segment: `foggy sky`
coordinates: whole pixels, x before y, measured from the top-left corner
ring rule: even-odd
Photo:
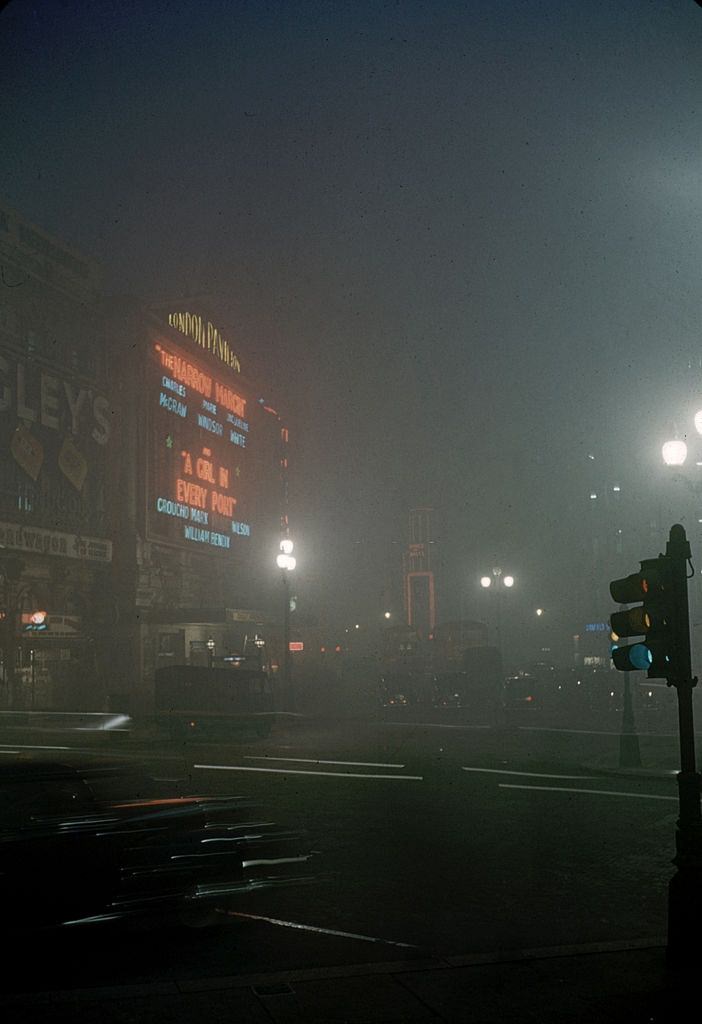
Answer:
[[[524,600],[556,603],[564,536],[578,530],[578,504],[589,488],[593,452],[604,481],[619,478],[632,488],[659,472],[659,445],[676,423],[685,424],[700,388],[702,11],[693,1],[427,2],[312,2],[30,3],[15,0],[0,13],[0,195],[20,213],[101,262],[110,291],[138,293],[154,303],[206,293],[241,353],[268,368],[272,399],[289,414],[293,458],[292,521],[302,565],[341,614],[355,617],[377,609],[390,566],[398,566],[409,506],[432,504],[438,509],[444,610],[478,612],[475,571],[503,561],[523,580]]]

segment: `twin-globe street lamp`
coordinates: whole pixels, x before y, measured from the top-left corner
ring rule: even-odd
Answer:
[[[497,647],[501,657],[502,654],[501,631],[501,596],[504,588],[510,589],[514,586],[515,580],[514,576],[507,574],[503,574],[501,567],[494,567],[492,571],[491,575],[483,575],[480,579],[480,584],[483,589],[492,589],[496,595],[496,631]]]
[[[289,538],[283,538],[280,542],[280,550],[276,558],[276,563],[281,572],[284,596],[284,641],[283,664],[283,685],[289,710],[292,711],[294,702],[292,688],[290,640],[290,573],[296,568],[296,559],[292,554],[294,547],[293,541]]]

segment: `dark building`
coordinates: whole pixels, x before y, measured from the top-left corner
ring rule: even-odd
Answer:
[[[106,355],[101,339],[98,274],[95,266],[7,208],[0,208],[0,620],[2,655],[0,701],[4,707],[101,708],[104,704],[109,660],[108,639],[115,616],[111,570],[114,497],[108,467],[114,451],[113,417],[109,406]]]

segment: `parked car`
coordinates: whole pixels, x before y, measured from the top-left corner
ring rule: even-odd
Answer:
[[[120,766],[26,761],[0,764],[0,896],[5,930],[67,927],[110,922],[203,925],[223,920],[228,904],[244,893],[309,877],[308,858],[302,836],[265,821],[251,802],[240,798],[215,798],[201,795],[165,794],[147,774]]]

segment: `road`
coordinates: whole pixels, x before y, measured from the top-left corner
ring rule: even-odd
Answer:
[[[315,857],[312,883],[241,899],[225,927],[214,932],[156,932],[133,936],[113,935],[17,940],[6,980],[10,988],[67,988],[254,973],[333,964],[475,954],[603,942],[661,939],[666,929],[666,887],[671,875],[677,805],[676,783],[677,740],[666,723],[650,720],[639,740],[646,772],[617,772],[619,741],[616,721],[576,726],[536,717],[514,721],[509,728],[494,729],[441,717],[427,721],[407,713],[342,721],[284,720],[267,739],[216,743],[87,745],[78,737],[0,735],[1,755],[42,753],[41,747],[83,748],[87,757],[113,756],[148,763],[151,773],[192,790],[216,794],[243,794],[256,799],[272,821],[306,828]]]

